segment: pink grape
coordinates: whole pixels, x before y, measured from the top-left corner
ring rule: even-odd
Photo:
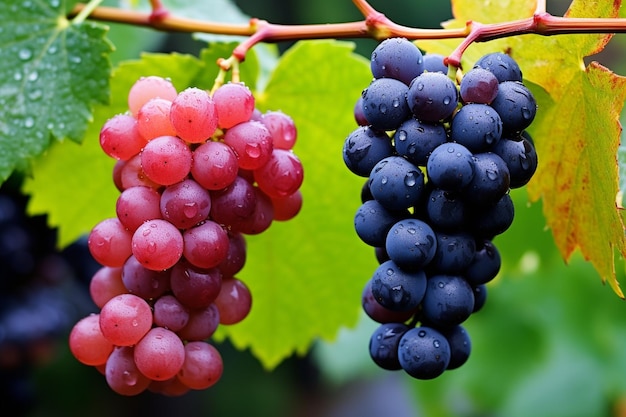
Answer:
[[[134,116],[137,116],[140,108],[151,99],[156,98],[160,98],[172,101],[176,98],[177,92],[170,80],[157,76],[149,76],[145,77],[142,77],[135,82],[131,87],[128,94],[128,105],[129,109]]]
[[[252,214],[246,218],[232,224],[233,229],[249,235],[259,234],[267,230],[272,224],[274,217],[274,209],[270,198],[264,193],[255,186],[256,200],[255,208]]]
[[[147,177],[156,183],[167,186],[183,180],[190,172],[192,157],[192,153],[186,142],[175,136],[161,136],[152,140],[146,145],[141,153],[141,165]]]
[[[229,232],[229,247],[227,256],[217,267],[221,272],[223,277],[232,277],[237,273],[242,270],[246,260],[246,256],[247,246],[245,238],[243,234],[236,232]]]
[[[266,126],[270,133],[272,138],[274,148],[289,150],[293,149],[295,145],[297,137],[297,130],[294,122],[292,118],[286,114],[280,111],[268,111],[262,115],[261,122]]]
[[[106,382],[113,391],[121,395],[128,396],[135,396],[146,390],[152,381],[140,372],[135,363],[134,358],[134,347],[116,347],[109,357],[106,363],[105,372]]]
[[[172,292],[181,304],[188,308],[195,309],[200,309],[208,307],[217,297],[220,292],[222,283],[222,277],[221,273],[217,268],[203,269],[196,268],[185,262],[180,262],[171,269],[170,284]]]
[[[191,389],[187,385],[183,384],[177,376],[176,376],[164,381],[151,381],[148,390],[154,393],[169,397],[179,397],[188,393]]]
[[[145,268],[158,271],[168,269],[175,265],[182,256],[183,250],[183,238],[181,232],[173,225],[166,220],[158,219],[153,219],[145,222],[136,230],[132,237],[132,253]]]
[[[285,221],[290,220],[296,216],[301,210],[303,202],[303,198],[301,190],[299,188],[297,191],[285,197],[271,198],[274,209],[274,219],[277,221]]]
[[[92,300],[97,307],[102,308],[107,301],[117,295],[123,294],[128,292],[122,280],[122,267],[108,267],[104,266],[94,273],[90,281],[89,290]]]
[[[159,189],[161,186],[147,177],[143,169],[141,159],[141,153],[140,153],[124,163],[120,170],[119,177],[119,182],[121,186],[120,190],[122,191],[131,187],[138,186],[144,186],[155,189]]]
[[[185,180],[169,186],[163,191],[160,201],[160,210],[162,217],[180,229],[187,229],[203,221],[208,217],[211,206],[211,200],[209,192],[192,179],[185,179]]]
[[[173,102],[170,111],[170,119],[177,135],[184,140],[191,143],[201,143],[210,138],[217,129],[218,119],[215,103],[209,94],[204,90],[194,87],[190,87],[180,92]]]
[[[143,223],[148,220],[157,219],[162,218],[160,207],[161,194],[152,188],[145,186],[134,186],[126,189],[119,195],[116,204],[116,213],[119,220],[129,231],[133,232]]]
[[[122,183],[122,179],[121,175],[123,167],[126,165],[126,161],[121,160],[117,160],[113,168],[112,173],[112,179],[117,190],[121,192],[124,189]]]
[[[275,149],[267,163],[254,171],[254,177],[260,189],[273,198],[280,198],[289,196],[298,190],[302,183],[304,175],[302,165],[297,156],[291,151],[280,149]]]
[[[137,115],[137,123],[138,131],[145,140],[149,141],[157,137],[169,135],[174,137],[177,133],[171,122],[170,117],[172,102],[161,98],[155,98],[150,100],[142,106]]]
[[[216,107],[218,118],[218,126],[223,129],[228,129],[238,124],[249,120],[255,107],[255,100],[253,95],[249,88],[244,83],[235,83],[229,82],[219,87],[213,94],[213,98]]]
[[[246,285],[240,280],[236,278],[230,278],[222,280],[222,288],[215,302],[220,314],[220,323],[226,325],[236,324],[244,319],[249,313],[251,309],[252,299],[250,291]]]
[[[197,309],[190,311],[188,324],[176,333],[182,340],[189,341],[196,341],[208,339],[214,334],[220,323],[219,312],[217,307],[214,303],[202,309]]]
[[[183,254],[186,260],[195,266],[201,268],[211,268],[220,264],[227,257],[229,241],[227,233],[221,225],[208,219],[206,222],[192,228],[186,230],[183,234],[183,239],[184,243]]]
[[[262,123],[255,121],[247,121],[236,125],[227,130],[224,136],[224,143],[233,148],[238,160],[239,167],[243,169],[252,170],[262,167],[269,159],[273,150],[272,138],[268,130]]]
[[[212,345],[204,341],[189,342],[185,346],[185,359],[182,367],[177,376],[181,382],[193,389],[198,390],[206,389],[212,386],[220,379],[223,372],[223,360],[218,350]]]
[[[184,347],[183,343],[176,333],[162,327],[154,327],[140,340],[134,348],[134,357],[135,363],[142,374],[151,379],[163,381],[174,377],[182,367],[185,355]]]
[[[100,317],[99,314],[91,314],[79,320],[73,327],[69,336],[69,343],[70,351],[78,361],[86,365],[95,366],[105,364],[114,347],[112,343],[104,337],[100,328],[99,321]]]
[[[197,147],[193,152],[193,157],[191,169],[191,174],[195,180],[207,190],[219,190],[224,188],[231,184],[237,176],[238,168],[238,162],[237,157],[231,147],[222,142],[210,141]]]
[[[139,132],[136,119],[128,114],[118,114],[105,122],[100,131],[99,138],[101,147],[107,155],[119,160],[127,160],[140,152],[142,148],[147,142]]]
[[[170,276],[169,271],[156,271],[145,268],[134,256],[130,256],[123,267],[122,274],[122,280],[129,293],[136,295],[146,300],[158,298],[170,289]]]
[[[93,227],[88,238],[88,247],[91,254],[97,262],[105,266],[116,267],[122,266],[126,260],[132,253],[131,246],[132,235],[122,224],[117,218],[108,218],[103,220]]]
[[[210,217],[217,223],[228,226],[234,224],[251,215],[254,211],[256,204],[256,195],[253,185],[242,177],[238,176],[226,189],[211,192],[211,208]]]
[[[174,295],[167,294],[158,298],[154,304],[154,308],[153,315],[155,324],[161,327],[167,328],[175,332],[180,330],[188,324],[190,314],[188,310]]]
[[[152,325],[152,312],[150,307],[144,299],[132,294],[121,294],[111,299],[102,307],[99,318],[100,327],[104,337],[116,346],[130,346],[136,344],[148,331]]]

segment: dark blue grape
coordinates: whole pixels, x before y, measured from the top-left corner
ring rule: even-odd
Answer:
[[[426,223],[417,219],[403,219],[394,224],[390,229],[387,235],[385,245],[386,251],[391,260],[402,269],[409,270],[421,269],[431,261],[435,255],[437,248],[437,242],[435,234],[431,227]]]
[[[406,209],[415,205],[419,202],[423,194],[424,184],[424,176],[421,170],[401,156],[390,156],[380,161],[375,165],[370,174],[369,181],[370,192],[379,203],[390,210],[399,210]]]
[[[426,288],[427,281],[425,273],[421,270],[409,272],[401,269],[391,260],[383,263],[375,270],[371,280],[371,290],[374,297],[380,304],[390,310],[404,312],[416,310],[423,298]]]
[[[459,88],[461,99],[466,103],[471,103],[490,104],[495,98],[497,94],[499,81],[493,73],[483,68],[475,68],[465,73],[460,83]]]
[[[372,169],[379,161],[393,154],[394,149],[390,139],[385,132],[378,131],[366,126],[361,126],[351,132],[344,141],[343,150],[342,149],[344,163],[351,172],[359,176],[368,177]]]
[[[407,85],[400,81],[390,78],[381,78],[379,79],[374,79],[366,89],[362,92],[363,108],[363,113],[365,118],[374,129],[387,131],[394,130],[406,119],[410,116],[410,111],[406,99],[406,95],[408,91]]]
[[[437,328],[454,326],[463,322],[470,316],[474,308],[475,299],[472,288],[467,281],[460,276],[454,275],[434,275],[428,278],[427,288],[422,301],[422,318],[425,323]]]
[[[534,174],[538,165],[538,157],[533,143],[524,136],[520,136],[513,139],[503,138],[492,148],[492,152],[497,154],[506,162],[510,175],[510,188],[519,188],[527,184]]]
[[[495,75],[499,82],[510,81],[522,81],[522,73],[516,61],[509,55],[497,52],[499,53],[491,53],[482,57],[475,63],[474,68],[482,68],[490,71]]]
[[[403,370],[413,377],[419,379],[426,380],[435,378],[441,375],[449,365],[451,354],[449,343],[443,334],[431,327],[421,326],[406,331],[400,340],[398,350],[399,362]]]
[[[450,134],[451,140],[463,145],[469,150],[474,153],[485,151],[499,141],[502,135],[502,122],[497,112],[490,105],[471,103],[462,107],[453,117],[450,128]]]
[[[436,187],[448,191],[454,191],[459,190],[469,185],[474,177],[474,161],[473,154],[462,144],[449,142],[441,145],[432,151],[427,163],[426,168],[429,181]]]
[[[353,113],[355,121],[359,126],[365,126],[369,125],[369,123],[366,118],[364,114],[363,107],[363,100],[362,96],[359,96],[355,105],[353,109]]]
[[[379,264],[381,264],[389,260],[390,260],[389,256],[386,251],[385,247],[375,247],[375,256],[378,263]]]
[[[436,188],[431,191],[428,199],[426,203],[426,216],[431,225],[439,230],[446,231],[450,231],[459,230],[463,228],[466,222],[466,214],[465,205],[458,193],[446,191]]]
[[[475,240],[469,233],[444,233],[439,231],[436,233],[437,241],[437,249],[434,258],[429,266],[429,270],[433,270],[437,274],[453,274],[461,272],[470,265],[474,257],[476,250]]]
[[[503,132],[512,133],[520,132],[530,126],[536,115],[537,107],[536,101],[532,93],[525,85],[520,82],[512,81],[507,81],[499,84],[498,94],[491,105],[499,114],[503,125]]]
[[[414,116],[419,120],[430,122],[437,122],[446,119],[452,115],[456,108],[458,103],[458,92],[455,83],[446,75],[439,72],[427,72],[421,74],[411,82],[406,98],[409,107]]]
[[[388,370],[398,370],[402,369],[398,357],[398,349],[401,337],[409,330],[408,326],[402,323],[388,323],[380,325],[371,336],[369,344],[369,352],[372,359],[379,367]]]
[[[487,294],[487,288],[485,284],[480,285],[471,287],[474,294],[475,304],[472,313],[473,314],[481,310],[486,302]]]
[[[512,225],[514,218],[514,204],[509,194],[505,194],[493,205],[482,207],[474,212],[472,219],[472,230],[476,236],[490,239],[506,231]]]
[[[508,192],[510,183],[510,177],[507,165],[498,154],[490,152],[479,153],[474,155],[474,176],[469,184],[464,190],[463,198],[471,205],[480,207],[495,204],[502,196]]]
[[[373,320],[379,323],[399,323],[407,321],[416,313],[412,310],[404,312],[392,311],[381,305],[374,297],[371,290],[371,280],[368,280],[362,291],[361,301],[364,312]]]
[[[419,166],[425,166],[428,160],[430,153],[438,146],[446,142],[447,138],[446,130],[443,125],[436,123],[419,121],[414,118],[409,118],[400,125],[394,134],[393,139],[395,148],[398,154],[403,156],[412,163]]]
[[[375,199],[374,198],[369,188],[369,181],[365,181],[361,189],[361,203],[371,200]]]
[[[373,51],[371,55],[370,65],[372,74],[376,78],[392,78],[401,81],[407,85],[416,77],[423,72],[424,67],[422,54],[418,47],[406,38],[395,37],[383,40]]]
[[[451,355],[447,370],[456,369],[465,363],[469,358],[471,351],[471,340],[465,328],[460,325],[441,331],[446,338],[450,346]]]
[[[439,72],[444,74],[448,74],[448,67],[444,63],[444,56],[440,54],[427,53],[423,55],[423,59],[424,71],[431,72]]]
[[[381,247],[385,246],[386,237],[389,230],[395,223],[409,215],[409,211],[392,211],[385,208],[377,200],[367,200],[358,208],[354,218],[354,225],[356,233],[363,242],[371,246],[377,247]]]
[[[467,267],[463,273],[463,275],[470,285],[476,286],[488,283],[496,277],[501,267],[501,257],[498,250],[491,240],[483,239],[478,242],[476,252],[471,264]]]

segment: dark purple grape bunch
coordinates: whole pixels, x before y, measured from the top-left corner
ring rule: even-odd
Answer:
[[[380,325],[371,336],[369,350],[373,361],[383,369],[405,371],[416,379],[432,379],[465,363],[470,355],[471,342],[463,323],[484,306],[487,293],[486,284],[495,278],[501,267],[501,257],[492,240],[512,225],[515,207],[508,191],[524,186],[536,171],[538,161],[533,141],[526,131],[535,117],[537,106],[532,93],[523,83],[521,69],[509,54],[499,53],[486,54],[457,82],[448,76],[443,56],[423,54],[415,44],[403,38],[391,38],[380,43],[371,54],[371,69],[374,77],[354,106],[354,116],[359,126],[347,136],[343,148],[343,159],[350,172],[367,179],[361,191],[361,204],[354,217],[355,232],[363,242],[374,248],[379,265],[365,285],[362,295],[362,306],[367,315]]]

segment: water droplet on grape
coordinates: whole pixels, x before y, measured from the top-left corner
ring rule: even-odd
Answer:
[[[399,130],[396,132],[395,139],[398,141],[403,142],[408,139],[407,138],[408,136],[406,131],[404,130]]]
[[[392,268],[388,268],[386,271],[386,273],[389,277],[390,276],[394,275],[394,270]]]
[[[419,82],[416,87],[419,91],[422,91],[424,88],[425,87],[423,83]]]
[[[443,100],[443,104],[446,105],[450,104],[452,100],[450,97],[446,96]]]
[[[400,101],[398,99],[394,99],[392,102],[392,106],[395,108],[398,108],[400,105]]]
[[[530,120],[532,117],[531,111],[526,107],[522,107],[521,111],[522,113],[522,117],[526,120]]]
[[[125,383],[129,386],[133,386],[137,384],[137,379],[138,381],[137,374],[134,372],[124,371],[123,374],[123,379]]]
[[[408,172],[405,177],[404,182],[407,187],[412,187],[416,185],[417,183],[416,177],[415,173],[411,172]]]
[[[526,154],[524,153],[520,153],[519,157],[520,167],[525,171],[530,169],[530,162]]]
[[[436,348],[439,348],[440,346],[440,342],[438,340],[434,340],[433,342],[433,346]]]
[[[190,219],[196,216],[199,210],[198,205],[194,202],[190,202],[192,203],[186,203],[183,208],[183,213],[186,217]]]
[[[443,288],[445,287],[445,283],[441,281],[439,281],[437,285],[438,285],[439,288]]]
[[[157,249],[157,245],[154,241],[148,243],[147,250],[150,253],[155,253]]]
[[[385,104],[381,104],[379,107],[379,109],[380,113],[384,115],[385,114],[387,113],[387,106]]]
[[[133,327],[137,327],[138,325],[138,321],[135,319],[134,318],[131,322],[131,324]]]
[[[383,176],[381,180],[381,184],[384,185],[388,183],[388,178],[385,176]]]
[[[498,170],[488,169],[486,171],[487,178],[491,180],[496,180],[498,177]]]
[[[261,154],[261,150],[259,145],[257,144],[246,144],[245,149],[245,151],[246,155],[252,158],[258,158]]]
[[[426,331],[422,330],[421,329],[418,333],[418,336],[421,337],[425,337],[426,335]]]

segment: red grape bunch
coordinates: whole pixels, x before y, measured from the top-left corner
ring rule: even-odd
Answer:
[[[302,205],[301,185],[303,180],[303,166],[293,151],[297,133],[293,120],[281,111],[258,111],[252,92],[243,83],[229,82],[211,92],[193,87],[178,92],[169,80],[154,75],[138,79],[128,92],[128,112],[111,117],[101,128],[99,140],[104,153],[117,160],[113,173],[113,180],[120,193],[115,205],[116,217],[104,219],[93,227],[88,238],[89,251],[102,267],[92,276],[89,293],[100,312],[91,314],[76,323],[69,336],[70,349],[79,362],[95,367],[103,373],[110,388],[121,395],[136,395],[146,390],[171,396],[208,388],[218,381],[223,371],[222,357],[209,341],[219,325],[232,325],[244,319],[251,309],[252,299],[249,289],[237,276],[246,261],[246,235],[258,234],[268,229],[273,221],[286,221],[297,215]]]

